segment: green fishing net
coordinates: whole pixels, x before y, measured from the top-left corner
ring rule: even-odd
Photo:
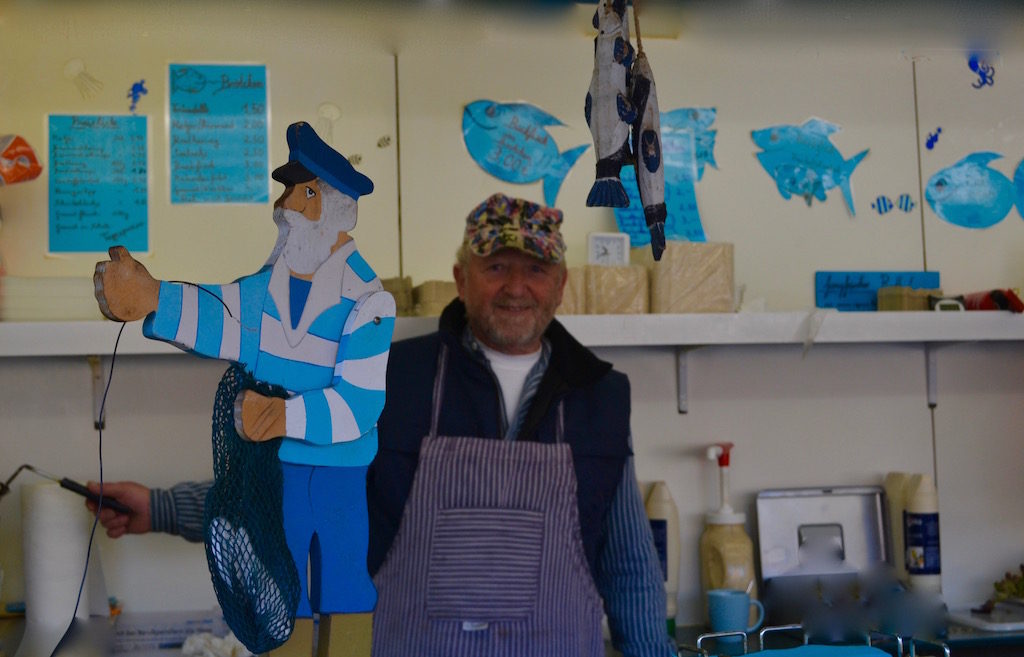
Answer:
[[[283,644],[293,631],[300,592],[299,579],[285,539],[282,509],[282,473],[278,457],[279,439],[258,443],[246,441],[236,433],[233,407],[239,391],[250,389],[267,396],[284,397],[285,390],[258,382],[239,365],[233,364],[224,374],[217,391],[213,414],[213,461],[215,480],[206,500],[204,519],[204,534],[207,560],[216,595],[228,625],[239,640],[254,654],[265,653]]]

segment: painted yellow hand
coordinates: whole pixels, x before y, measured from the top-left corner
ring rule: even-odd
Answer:
[[[97,262],[93,277],[95,294],[101,312],[108,318],[117,321],[134,321],[143,318],[151,312],[155,311],[158,306],[160,282],[152,277],[144,266],[132,257],[124,246],[114,246],[109,249],[110,260]]]
[[[240,435],[247,440],[255,442],[261,442],[282,436],[286,433],[285,410],[284,398],[268,397],[247,389],[240,396],[240,403],[236,405],[236,413],[240,404],[241,429]]]

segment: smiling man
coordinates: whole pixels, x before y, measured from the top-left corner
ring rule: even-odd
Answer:
[[[514,655],[518,657],[603,657],[602,607],[608,618],[614,646],[627,657],[673,657],[677,652],[665,629],[666,608],[663,580],[632,464],[629,430],[630,393],[628,380],[576,341],[554,317],[566,279],[560,211],[496,194],[470,212],[453,272],[460,295],[443,312],[437,332],[392,344],[387,369],[386,402],[378,423],[379,450],[366,476],[370,536],[367,563],[379,596],[373,616],[373,655]],[[111,484],[104,492],[138,509],[138,519],[146,519],[162,499],[177,521],[127,524],[131,519],[106,509],[100,520],[115,534],[156,530],[194,536],[190,523],[208,485],[181,484],[176,491],[147,490],[135,484]]]
[[[442,313],[438,332],[393,344],[388,372],[387,400],[379,422],[380,448],[367,476],[370,519],[369,567],[380,595],[374,615],[373,653],[378,657],[404,654],[593,657],[605,655],[600,626],[603,605],[616,647],[627,656],[674,656],[675,649],[665,632],[665,600],[661,574],[632,465],[629,432],[630,394],[628,380],[581,345],[554,319],[566,279],[560,211],[498,193],[471,211],[453,271],[459,295]]]

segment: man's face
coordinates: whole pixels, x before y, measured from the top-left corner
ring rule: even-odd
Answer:
[[[540,348],[540,340],[561,301],[566,278],[564,266],[543,261],[516,249],[505,248],[487,257],[472,255],[465,266],[455,265],[454,274],[460,298],[466,306],[468,323],[476,338],[489,347],[507,354],[529,354]]]

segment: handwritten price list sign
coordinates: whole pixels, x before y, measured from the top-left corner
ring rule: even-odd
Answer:
[[[50,115],[49,120],[49,250],[53,253],[82,252],[102,252],[114,244],[122,244],[132,251],[148,251],[147,119],[143,116]]]
[[[169,68],[170,100],[170,165],[171,203],[266,203],[269,199],[267,132],[267,91],[265,66],[252,65],[197,65],[171,64]]]

